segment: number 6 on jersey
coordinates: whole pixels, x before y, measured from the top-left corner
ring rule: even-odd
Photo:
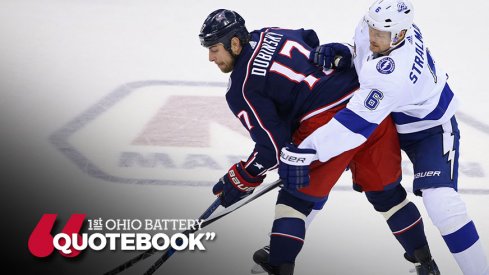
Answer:
[[[374,89],[373,89],[366,98],[364,103],[365,107],[371,110],[375,110],[378,106],[380,102],[383,98],[384,97],[382,92],[378,90]]]

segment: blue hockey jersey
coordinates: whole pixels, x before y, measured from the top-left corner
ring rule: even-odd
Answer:
[[[343,71],[326,71],[310,63],[308,59],[311,50],[319,45],[319,39],[314,31],[301,29],[297,30],[290,30],[275,28],[265,28],[258,31],[251,32],[251,38],[249,43],[245,45],[235,61],[235,65],[230,77],[226,99],[231,110],[249,132],[251,137],[255,143],[255,147],[245,164],[247,171],[253,175],[261,175],[278,166],[280,150],[284,145],[291,141],[292,134],[301,122],[317,114],[346,102],[359,87],[358,79],[354,69]]]

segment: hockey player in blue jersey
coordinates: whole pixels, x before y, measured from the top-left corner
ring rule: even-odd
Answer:
[[[248,32],[244,24],[244,19],[235,12],[221,9],[213,12],[206,18],[199,34],[201,44],[208,49],[209,61],[214,62],[224,74],[231,72],[226,99],[231,110],[249,132],[255,144],[254,150],[246,161],[237,162],[213,187],[213,192],[221,197],[221,204],[226,207],[231,205],[251,194],[256,187],[263,182],[266,172],[278,167],[281,160],[290,164],[281,170],[281,177],[286,179],[277,199],[274,222],[270,239],[270,254],[256,260],[271,274],[293,274],[294,262],[304,243],[306,218],[316,204],[320,204],[326,200],[331,189],[348,165],[351,169],[354,184],[358,190],[377,195],[369,198],[378,211],[384,212],[390,228],[409,256],[414,257],[417,250],[422,249],[430,260],[422,266],[437,267],[430,255],[420,214],[415,205],[406,198],[406,192],[399,183],[401,175],[399,142],[392,119],[388,117],[372,132],[365,143],[326,162],[312,161],[317,151],[308,149],[300,149],[295,146],[309,137],[317,129],[328,122],[338,112],[343,109],[348,101],[358,89],[359,85],[357,76],[353,68],[340,71],[330,70],[326,71],[310,63],[309,58],[312,49],[320,45],[314,30],[292,30],[269,28]]]
[[[374,3],[356,28],[353,46],[337,43],[324,44],[316,48],[311,55],[312,61],[328,69],[332,68],[349,70],[353,66],[357,71],[360,82],[360,89],[352,98],[344,109],[337,113],[332,120],[303,141],[298,147],[317,150],[316,157],[321,161],[326,161],[365,142],[371,133],[384,118],[392,113],[399,135],[401,147],[413,163],[414,171],[413,191],[417,195],[422,196],[425,207],[431,219],[440,232],[462,271],[466,275],[489,275],[489,265],[474,223],[468,215],[465,205],[457,191],[459,148],[460,135],[455,116],[457,108],[457,100],[447,82],[447,75],[435,62],[424,41],[421,29],[413,24],[414,10],[409,0],[379,0]],[[339,144],[334,141],[339,134],[348,142]]]

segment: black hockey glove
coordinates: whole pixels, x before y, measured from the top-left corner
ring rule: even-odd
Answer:
[[[283,182],[285,188],[292,190],[294,190],[308,186],[310,182],[309,171],[309,165],[314,159],[316,152],[314,149],[300,149],[292,143],[282,148],[280,158],[279,171],[278,171],[280,178]]]
[[[317,65],[324,67],[324,69],[328,69],[335,68],[339,70],[344,70],[352,67],[352,55],[349,47],[344,44],[338,43],[329,43],[317,47],[311,52],[309,57],[310,61]]]
[[[213,193],[221,197],[221,206],[227,207],[233,204],[250,195],[254,190],[258,186],[263,182],[265,176],[259,176],[255,177],[251,175],[247,172],[243,166],[243,162],[239,162],[231,167],[227,173],[214,185],[213,189]]]

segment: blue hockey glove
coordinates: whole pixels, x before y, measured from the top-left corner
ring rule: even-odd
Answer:
[[[338,43],[329,43],[317,47],[311,52],[309,57],[310,61],[317,65],[321,66],[327,69],[335,68],[339,70],[344,70],[350,68],[352,65],[352,55],[349,47],[344,44]]]
[[[280,158],[279,171],[279,175],[283,182],[285,188],[292,190],[302,188],[308,186],[310,181],[309,174],[309,166],[311,162],[315,159],[316,151],[313,149],[300,149],[292,143],[282,148]]]
[[[231,167],[227,173],[214,185],[213,189],[213,193],[221,197],[221,206],[227,207],[233,204],[250,195],[254,190],[258,186],[263,182],[265,176],[259,176],[255,177],[249,174],[245,169],[242,162],[239,162]]]

